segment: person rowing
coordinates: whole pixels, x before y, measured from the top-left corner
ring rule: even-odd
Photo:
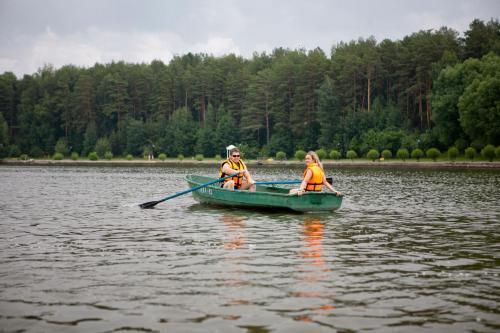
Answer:
[[[226,160],[222,162],[220,167],[219,178],[238,173],[238,175],[230,178],[225,179],[221,185],[222,188],[233,190],[246,190],[255,191],[256,187],[255,183],[252,178],[246,167],[245,163],[241,159],[241,155],[239,149],[235,147],[230,150],[229,156]]]

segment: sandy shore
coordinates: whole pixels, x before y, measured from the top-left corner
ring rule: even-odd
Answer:
[[[198,161],[193,159],[186,159],[181,161],[176,159],[168,159],[164,161],[156,160],[151,161],[145,160],[100,160],[96,161],[84,160],[58,160],[31,159],[27,161],[11,159],[0,160],[0,165],[29,166],[134,166],[146,166],[151,167],[174,166],[211,166],[218,167],[219,161],[212,159],[206,159],[202,161]],[[368,167],[372,168],[436,168],[473,169],[500,169],[500,161],[491,162],[483,161],[458,161],[454,162],[446,161],[422,161],[408,160],[404,162],[400,160],[378,161],[361,160],[342,160],[338,161],[328,160],[323,161],[324,167],[355,168],[364,168]],[[300,161],[262,161],[250,160],[245,162],[249,166],[280,167],[286,166],[295,167],[300,167],[304,166],[304,162]]]

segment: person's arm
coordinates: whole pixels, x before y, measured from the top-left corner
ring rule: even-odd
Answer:
[[[302,195],[307,187],[307,183],[308,183],[312,176],[312,171],[308,169],[309,170],[307,170],[302,182],[301,183],[297,193],[298,195]]]
[[[248,170],[245,169],[244,172],[244,176],[247,182],[251,184],[254,184],[255,183],[250,175],[250,172],[249,174]]]
[[[331,192],[335,192],[338,197],[341,193],[333,188],[333,187],[326,179],[326,177],[327,176],[323,175],[323,185],[325,185]]]
[[[230,175],[234,174],[239,172],[240,173],[246,172],[246,170],[238,170],[232,169],[229,165],[229,163],[225,163],[222,169],[225,174]]]

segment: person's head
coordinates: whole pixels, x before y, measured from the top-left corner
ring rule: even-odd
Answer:
[[[230,150],[230,159],[234,162],[238,162],[240,159],[240,150],[238,148],[234,148]]]
[[[307,165],[312,164],[310,163],[315,163],[319,165],[322,169],[322,164],[317,154],[313,151],[309,151],[306,155],[305,157],[305,161]]]

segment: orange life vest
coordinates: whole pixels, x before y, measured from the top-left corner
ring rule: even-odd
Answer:
[[[304,172],[304,178],[306,175],[307,170],[311,170],[312,174],[312,176],[310,180],[309,180],[305,189],[307,191],[321,191],[322,189],[324,174],[324,172],[321,167],[319,167],[316,163],[313,163],[309,164]]]
[[[223,172],[223,167],[227,162],[232,170],[245,170],[246,166],[243,161],[240,160],[239,163],[232,162],[230,159],[225,159],[227,160],[223,161],[220,167],[219,178],[222,178],[226,176],[231,175]],[[243,179],[243,173],[242,175],[241,173],[234,177],[225,179],[224,182],[225,183],[232,180],[234,182],[234,186],[237,190],[241,187]]]

